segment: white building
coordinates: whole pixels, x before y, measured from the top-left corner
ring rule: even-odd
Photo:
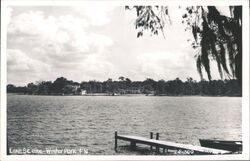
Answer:
[[[80,95],[86,95],[87,93],[87,91],[82,89],[81,88]]]

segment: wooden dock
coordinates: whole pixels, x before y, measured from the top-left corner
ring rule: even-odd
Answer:
[[[229,151],[216,149],[198,146],[191,145],[187,144],[175,143],[176,142],[163,141],[159,140],[159,133],[157,133],[156,138],[157,139],[153,139],[153,134],[151,131],[150,135],[150,139],[148,138],[136,136],[126,135],[118,135],[116,131],[115,134],[115,150],[117,150],[118,144],[118,140],[121,140],[130,142],[131,149],[136,149],[136,144],[140,144],[149,145],[150,147],[151,152],[154,146],[155,147],[157,152],[159,152],[161,147],[163,152],[170,150],[170,151],[173,150],[179,151],[178,150],[188,152],[185,154],[214,154],[212,155],[221,154],[230,154],[233,152]]]

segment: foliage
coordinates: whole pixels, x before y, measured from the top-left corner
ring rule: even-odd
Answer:
[[[66,94],[71,95],[80,94],[76,93],[82,90],[86,90],[88,94],[89,93],[107,93],[130,94],[140,94],[163,95],[168,95],[172,96],[183,95],[203,95],[218,96],[216,95],[225,96],[241,96],[241,88],[238,84],[236,80],[219,80],[207,81],[203,80],[198,82],[194,80],[190,77],[184,82],[178,78],[174,80],[170,80],[166,81],[162,79],[157,81],[149,78],[143,81],[131,81],[129,78],[121,77],[117,80],[114,81],[110,78],[106,81],[101,82],[97,81],[90,81],[86,82],[84,81],[80,83],[67,80],[66,78],[61,77],[56,79],[53,83],[49,81],[44,81],[36,83],[30,83],[26,86],[22,87],[17,87],[13,85],[7,85],[7,92],[10,93],[35,94],[40,95],[59,95]]]
[[[168,7],[166,6],[132,6],[134,7],[125,6],[125,9],[131,10],[134,9],[136,10],[137,19],[135,21],[135,28],[138,29],[137,37],[143,36],[144,29],[145,30],[150,30],[154,35],[158,35],[159,31],[163,34],[163,35],[165,38],[163,30],[166,22],[167,20],[171,25],[171,20],[168,14]]]
[[[208,79],[211,80],[212,78],[210,70],[210,61],[214,59],[217,63],[218,70],[222,79],[224,74],[230,78],[237,78],[241,85],[242,75],[242,6],[230,6],[229,9],[231,13],[230,17],[222,16],[215,6],[191,6],[186,8],[186,12],[183,16],[183,23],[186,24],[186,30],[190,30],[192,32],[194,40],[192,42],[191,46],[199,52],[195,55],[197,68],[202,80],[203,79],[202,68],[204,67],[207,74]],[[164,36],[164,27],[167,21],[171,22],[169,12],[167,6],[135,6],[131,7],[125,6],[125,8],[130,10],[135,9],[137,14],[137,17],[135,21],[135,26],[138,31],[137,37],[143,36],[143,31],[148,30],[152,33],[156,35],[161,31]],[[230,70],[228,69],[227,64],[230,66]],[[227,54],[228,58],[229,62],[227,62]]]

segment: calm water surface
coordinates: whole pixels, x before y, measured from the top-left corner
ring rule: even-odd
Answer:
[[[90,154],[105,154],[111,155],[120,154],[132,154],[125,151],[117,153],[114,150],[114,132],[117,131],[121,134],[128,134],[148,137],[151,131],[160,133],[160,140],[165,140],[196,145],[199,145],[199,138],[206,138],[229,139],[241,140],[242,135],[241,130],[241,97],[178,97],[134,96],[70,96],[38,96],[16,95],[8,95],[7,116],[8,139],[9,147],[30,147],[37,148],[60,147],[78,148],[79,147],[87,148]]]

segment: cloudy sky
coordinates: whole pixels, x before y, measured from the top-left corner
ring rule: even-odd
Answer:
[[[77,82],[92,80],[104,81],[110,78],[117,80],[119,76],[129,77],[132,80],[144,80],[147,78],[152,78],[156,80],[163,79],[167,80],[174,79],[178,77],[183,80],[190,76],[197,80],[200,79],[196,69],[196,65],[194,57],[195,53],[187,40],[192,37],[191,32],[184,32],[185,25],[182,25],[181,20],[182,11],[176,7],[170,8],[170,15],[173,22],[172,25],[167,25],[165,29],[166,40],[162,35],[156,36],[151,36],[147,34],[140,38],[136,37],[137,33],[135,29],[134,22],[136,17],[134,11],[125,11],[123,7],[111,7],[94,5],[96,6],[72,7],[55,6],[23,7],[25,6],[13,7],[9,7],[8,12],[7,57],[7,76],[8,82],[17,85],[24,85],[30,82],[34,82],[44,80],[49,80],[53,81],[58,77],[63,76],[70,80],[79,81]],[[217,72],[213,72],[213,78],[218,78]]]

